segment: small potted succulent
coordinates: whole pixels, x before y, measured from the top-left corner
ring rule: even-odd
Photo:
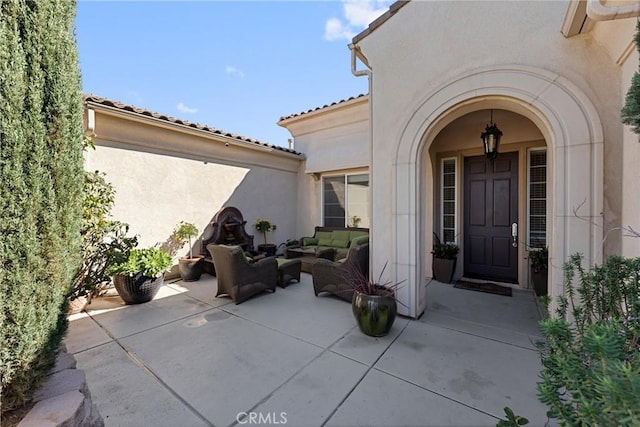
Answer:
[[[121,252],[116,257],[116,262],[109,269],[109,273],[113,275],[113,279],[114,285],[120,296],[126,304],[135,304],[147,302],[154,298],[164,281],[164,273],[172,266],[172,260],[170,255],[166,252],[157,248],[149,248],[145,249],[132,249]]]
[[[260,218],[255,221],[254,226],[257,231],[263,234],[264,244],[258,244],[258,251],[264,252],[269,256],[274,256],[278,247],[274,244],[268,244],[266,236],[268,232],[276,231],[277,227],[274,223],[273,225],[270,220],[265,218]]]
[[[193,255],[193,250],[191,242],[192,238],[197,236],[198,230],[194,224],[182,221],[181,221],[174,230],[173,234],[179,243],[179,244],[184,245],[187,241],[189,245],[189,255],[179,258],[179,271],[182,281],[195,281],[199,280],[202,274],[204,265],[204,256],[200,255]]]
[[[433,261],[432,266],[434,278],[436,280],[443,283],[452,283],[454,272],[455,272],[459,247],[454,243],[442,243],[438,237],[434,242],[432,251],[433,257]]]

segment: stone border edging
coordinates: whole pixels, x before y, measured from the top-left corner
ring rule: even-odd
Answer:
[[[84,371],[76,369],[76,358],[67,352],[66,346],[62,343],[57,357],[56,364],[45,383],[35,394],[33,399],[36,403],[16,427],[82,426],[91,427],[104,427],[104,422],[97,408],[92,402]]]

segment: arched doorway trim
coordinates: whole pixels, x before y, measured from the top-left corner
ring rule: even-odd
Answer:
[[[570,253],[582,252],[590,263],[602,260],[603,160],[603,134],[601,121],[593,104],[582,90],[562,76],[539,68],[524,66],[506,66],[476,70],[453,80],[425,97],[403,127],[393,162],[394,204],[392,223],[394,227],[394,254],[393,269],[397,280],[407,279],[408,285],[397,294],[406,307],[399,306],[400,313],[417,318],[425,309],[424,282],[427,272],[426,263],[432,242],[432,208],[433,180],[427,152],[428,148],[439,131],[454,120],[469,112],[489,108],[510,110],[530,119],[539,128],[547,142],[549,157],[550,197],[548,211],[548,232],[551,257],[551,284],[550,293],[553,297],[562,291],[562,263]]]

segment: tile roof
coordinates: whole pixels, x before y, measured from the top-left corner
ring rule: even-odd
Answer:
[[[372,22],[360,33],[353,37],[352,42],[354,44],[356,44],[377,29],[394,15],[403,7],[410,1],[408,0],[399,0],[390,5],[388,10]]]
[[[91,102],[97,104],[149,117],[166,121],[172,123],[185,126],[204,131],[221,136],[236,139],[240,141],[253,143],[260,146],[267,147],[292,154],[301,155],[300,153],[285,147],[278,146],[251,138],[235,134],[208,126],[180,119],[159,113],[153,112],[148,110],[90,94],[83,94],[83,98],[85,103]]]
[[[287,116],[282,116],[279,121],[281,121],[300,116],[317,111],[340,104],[348,102],[357,99],[367,96],[369,94],[360,94],[355,96],[328,104],[305,111],[297,113],[292,114]]]

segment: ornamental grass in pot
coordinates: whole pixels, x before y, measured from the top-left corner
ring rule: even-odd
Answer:
[[[172,266],[172,260],[170,255],[164,251],[156,248],[148,248],[146,249],[133,249],[120,253],[116,259],[116,263],[111,266],[109,271],[113,276],[114,285],[120,296],[126,304],[137,304],[147,302],[154,298],[164,281],[164,273]]]
[[[395,283],[390,281],[381,284],[381,277],[386,267],[386,263],[377,281],[372,281],[363,273],[357,269],[352,270],[347,280],[352,287],[354,291],[352,303],[352,311],[360,330],[366,335],[374,337],[379,337],[387,335],[393,325],[397,312],[397,303],[401,303],[395,298],[395,292],[402,282]]]

